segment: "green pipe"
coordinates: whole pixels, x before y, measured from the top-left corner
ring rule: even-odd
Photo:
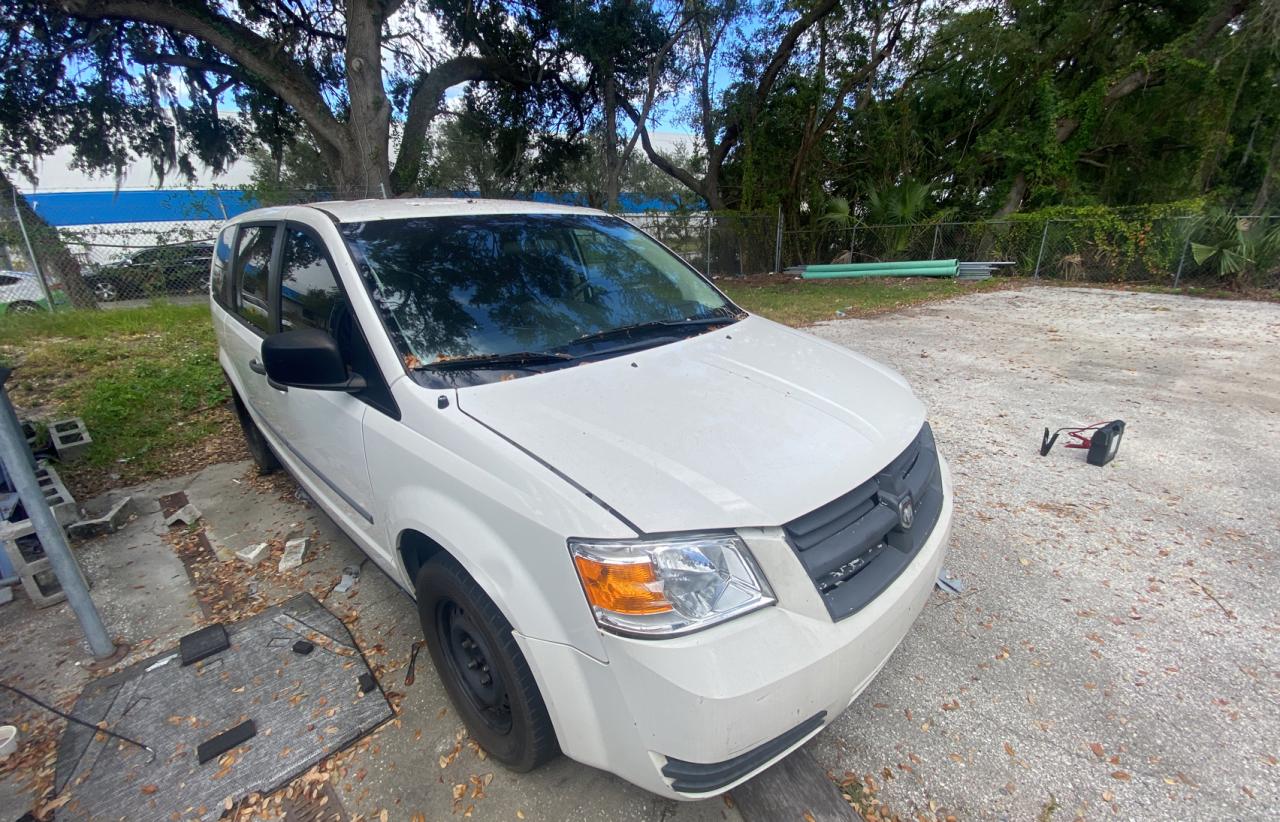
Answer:
[[[955,270],[959,264],[957,259],[937,260],[886,262],[832,264],[806,265],[805,272],[819,272],[840,270],[845,271],[878,270],[899,270],[903,269],[914,270],[931,268]]]
[[[799,276],[804,279],[831,279],[854,278],[891,277],[955,277],[955,271],[947,271],[939,269],[924,271],[820,271],[816,274],[811,274],[807,271]]]

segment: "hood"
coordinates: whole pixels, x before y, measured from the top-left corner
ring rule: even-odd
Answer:
[[[924,409],[899,374],[854,352],[753,315],[733,325],[667,345],[539,375],[458,390],[460,409],[516,442],[591,492],[647,533],[781,525],[840,496],[882,469],[908,445],[924,423]]]

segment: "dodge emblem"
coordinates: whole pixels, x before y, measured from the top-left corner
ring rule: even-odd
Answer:
[[[911,528],[914,520],[914,508],[911,496],[908,494],[899,501],[897,512],[898,514],[900,529],[907,530]]]

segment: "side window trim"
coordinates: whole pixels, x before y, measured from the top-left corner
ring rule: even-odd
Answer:
[[[288,231],[295,230],[303,234],[320,249],[329,267],[338,288],[344,299],[350,304],[350,298],[339,274],[337,265],[327,243],[312,227],[302,223],[284,220],[280,234],[280,245],[279,258],[276,263],[277,275],[274,288],[269,292],[272,302],[272,308],[283,318],[283,296],[282,292],[283,276],[283,255]],[[362,338],[364,337],[364,332],[357,322]],[[282,329],[282,325],[278,322],[274,327]]]
[[[281,251],[284,221],[280,220],[246,222],[237,224],[231,258],[229,276],[224,277],[224,290],[227,294],[226,312],[242,325],[260,337],[264,338],[278,329],[278,311],[273,313],[271,306],[272,282],[276,283],[275,287],[278,292],[278,267]],[[268,269],[267,302],[269,332],[249,322],[240,312],[238,303],[240,292],[240,237],[244,230],[250,228],[269,228],[274,230],[273,243]]]

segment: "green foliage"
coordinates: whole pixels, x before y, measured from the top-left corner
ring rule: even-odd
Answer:
[[[1280,221],[1274,220],[1270,214],[1254,217],[1241,217],[1233,215],[1217,206],[1208,210],[1197,222],[1190,248],[1196,264],[1212,264],[1223,279],[1233,281],[1237,287],[1246,287],[1254,284],[1259,275],[1269,273],[1280,260]]]

